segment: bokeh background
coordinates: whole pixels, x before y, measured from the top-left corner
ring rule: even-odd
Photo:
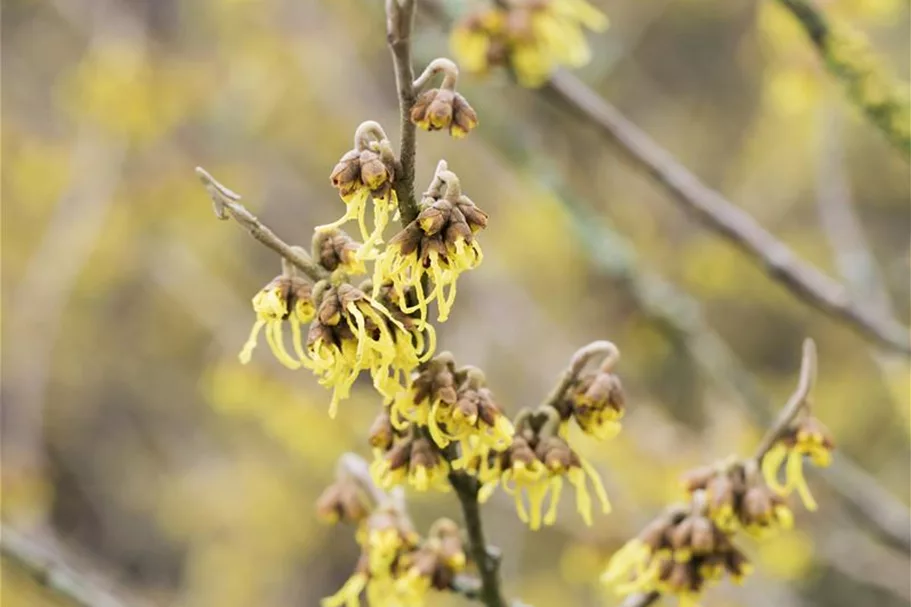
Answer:
[[[349,530],[318,525],[312,505],[345,450],[369,455],[364,438],[378,401],[365,382],[333,422],[326,415],[328,396],[310,375],[281,368],[262,348],[246,368],[235,358],[253,320],[249,298],[279,271],[277,258],[231,223],[218,223],[192,168],[202,164],[285,239],[308,245],[312,227],[338,217],[343,208],[327,177],[361,120],[376,119],[397,134],[397,109],[380,0],[3,0],[2,31],[2,465],[2,524],[30,534],[138,605],[219,606],[314,606],[348,577],[359,553]],[[509,412],[541,400],[575,348],[597,338],[618,343],[629,408],[622,435],[606,444],[577,440],[604,478],[616,510],[586,529],[566,498],[558,526],[532,534],[517,520],[510,498],[499,495],[483,508],[491,541],[504,549],[507,591],[539,607],[611,605],[595,582],[608,556],[677,494],[676,476],[688,467],[752,449],[761,433],[754,411],[774,412],[794,386],[803,336],[816,338],[821,356],[816,412],[832,430],[842,453],[856,461],[906,508],[909,490],[909,390],[907,361],[876,350],[849,329],[809,308],[679,208],[586,125],[538,92],[516,88],[504,74],[463,78],[459,87],[478,111],[482,125],[464,141],[420,132],[417,189],[424,188],[441,157],[460,175],[464,189],[492,218],[481,240],[487,257],[480,268],[462,277],[453,318],[440,329],[442,347],[484,369],[502,408]],[[789,14],[769,0],[598,0],[613,22],[607,33],[590,37],[596,58],[579,74],[710,185],[718,189],[807,259],[852,285],[860,300],[909,323],[909,165],[844,99]],[[707,595],[705,606],[905,606],[911,598],[908,557],[873,538],[815,472],[808,473],[821,511],[799,514],[797,530],[761,544],[744,542],[758,569],[743,588],[724,586]],[[894,75],[909,80],[909,3],[904,0],[819,0],[822,8],[864,32]],[[64,605],[4,559],[3,606]],[[439,515],[459,516],[453,495],[411,495],[411,511],[421,529]],[[422,17],[414,40],[418,66],[448,51],[445,30]],[[472,3],[447,0],[446,9],[456,15]],[[432,605],[464,604],[441,596]]]

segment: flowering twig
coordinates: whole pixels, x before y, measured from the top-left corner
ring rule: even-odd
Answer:
[[[219,219],[224,220],[232,218],[245,228],[257,240],[283,257],[313,280],[319,280],[328,276],[327,272],[311,259],[309,255],[301,249],[288,244],[280,238],[269,228],[263,224],[239,202],[240,196],[220,183],[201,167],[196,167],[196,173],[205,186],[212,200],[214,212]]]
[[[0,532],[0,551],[4,557],[9,559],[17,566],[22,568],[37,583],[64,598],[72,604],[82,607],[125,607],[125,603],[89,583],[84,575],[76,571],[67,565],[59,558],[8,527],[4,526]]]
[[[387,27],[387,39],[392,54],[395,71],[397,91],[400,109],[400,134],[399,157],[395,186],[402,222],[406,225],[415,219],[419,213],[414,193],[414,174],[416,143],[416,127],[411,120],[411,110],[416,98],[411,47],[411,34],[413,27],[416,0],[387,0],[386,5]]]
[[[444,72],[444,83],[454,87],[457,68],[450,60],[438,60],[431,63],[417,81],[415,81],[411,49],[411,34],[413,27],[416,0],[386,0],[388,42],[393,58],[401,120],[399,155],[395,187],[399,203],[399,213],[402,226],[408,226],[417,216],[419,211],[414,189],[416,127],[411,118],[411,111],[416,99],[416,91],[428,81],[432,75],[440,71]],[[479,572],[481,584],[476,597],[488,607],[508,607],[500,587],[499,559],[487,544],[484,535],[478,500],[479,485],[475,479],[461,472],[454,472],[448,476],[461,504],[471,553]],[[445,161],[440,161],[430,189],[446,187],[447,192],[458,188],[458,179],[448,171]]]
[[[810,338],[804,340],[800,374],[797,388],[781,411],[778,417],[769,429],[757,448],[755,456],[757,460],[761,459],[784,433],[794,419],[807,404],[810,393],[815,383],[817,362],[815,342]]]
[[[907,157],[911,154],[911,130],[908,123],[910,109],[907,83],[893,83],[884,75],[874,59],[866,41],[858,34],[830,24],[828,18],[809,0],[779,0],[780,4],[790,11],[803,29],[823,60],[828,71],[846,87],[849,99],[864,113],[869,121],[885,135],[887,139]]]
[[[911,341],[906,328],[887,318],[883,318],[850,298],[844,286],[824,274],[801,258],[756,222],[754,218],[702,183],[672,156],[654,142],[615,108],[573,75],[567,72],[560,71],[554,74],[544,90],[557,97],[595,126],[621,148],[633,162],[641,167],[669,192],[676,201],[695,214],[701,221],[727,239],[763,266],[770,277],[780,282],[793,293],[827,314],[844,322],[883,345],[907,355],[911,354]]]

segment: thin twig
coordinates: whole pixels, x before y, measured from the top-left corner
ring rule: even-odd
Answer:
[[[601,355],[610,359],[612,365],[619,357],[619,349],[611,342],[602,340],[593,342],[577,350],[573,356],[568,366],[561,375],[557,383],[541,405],[557,408],[566,392],[586,365],[593,357]]]
[[[313,280],[317,281],[328,276],[328,272],[314,261],[310,257],[303,249],[290,245],[277,236],[272,230],[263,224],[239,202],[241,197],[220,183],[201,167],[196,167],[196,172],[212,199],[214,212],[219,219],[225,220],[230,216],[248,231],[254,238],[286,259]]]
[[[864,113],[870,123],[882,132],[890,142],[907,157],[911,154],[911,129],[908,122],[911,111],[911,98],[908,94],[908,84],[894,82],[887,76],[874,58],[867,42],[860,33],[848,30],[843,25],[833,26],[824,13],[817,8],[811,0],[779,0],[780,4],[789,10],[804,30],[821,57],[828,71],[846,87],[849,100]]]
[[[787,429],[791,423],[806,405],[811,391],[815,383],[817,367],[817,359],[815,342],[810,338],[804,339],[800,374],[797,388],[781,411],[778,417],[764,436],[756,450],[755,458],[760,461],[768,451]]]
[[[28,574],[35,582],[59,595],[75,605],[82,607],[124,607],[127,605],[105,591],[90,584],[87,580],[87,576],[72,569],[59,558],[7,526],[0,528],[0,552]]]
[[[754,218],[703,184],[673,157],[580,80],[568,72],[557,71],[543,90],[558,98],[616,143],[634,163],[640,166],[671,194],[676,201],[692,212],[709,227],[727,239],[763,266],[768,274],[804,300],[829,315],[842,321],[881,344],[911,356],[911,345],[907,329],[887,318],[883,318],[851,299],[842,285],[799,257],[756,222]]]
[[[416,142],[416,127],[411,121],[411,109],[415,101],[414,74],[411,47],[411,34],[413,27],[416,0],[386,0],[387,26],[387,38],[394,64],[397,92],[400,109],[400,132],[399,161],[395,178],[395,190],[398,198],[399,210],[403,225],[407,225],[417,217],[419,211],[414,192]]]

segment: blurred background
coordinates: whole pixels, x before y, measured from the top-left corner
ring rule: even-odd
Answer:
[[[232,223],[218,223],[192,168],[202,164],[286,240],[308,245],[312,228],[341,216],[342,206],[327,177],[361,120],[378,119],[397,140],[397,109],[381,1],[371,0],[3,0],[2,41],[2,518],[4,526],[29,534],[136,605],[314,606],[349,576],[359,553],[350,529],[318,525],[312,506],[345,450],[370,455],[364,437],[379,402],[366,382],[332,422],[326,414],[328,395],[308,373],[287,371],[261,348],[245,368],[236,357],[254,319],[249,298],[279,271],[278,259]],[[616,509],[586,529],[567,498],[557,526],[533,534],[518,521],[510,497],[499,495],[483,508],[490,541],[503,548],[506,591],[539,607],[613,605],[597,587],[597,576],[610,554],[679,493],[676,478],[689,467],[753,449],[764,428],[754,420],[777,410],[795,385],[801,339],[812,335],[821,353],[815,412],[832,429],[842,454],[854,460],[908,511],[910,427],[908,361],[877,350],[851,330],[808,307],[687,214],[586,125],[539,92],[515,87],[504,74],[463,78],[459,88],[478,111],[481,126],[463,141],[419,131],[418,192],[425,188],[440,157],[460,176],[464,191],[491,216],[482,267],[462,277],[452,319],[439,329],[442,348],[484,369],[501,407],[509,412],[540,401],[577,347],[599,338],[619,345],[629,411],[620,437],[604,444],[578,436],[579,451],[596,463]],[[578,74],[696,173],[810,261],[855,289],[858,299],[907,325],[909,321],[909,165],[845,100],[794,21],[776,2],[751,0],[597,1],[613,22],[607,33],[590,37],[596,58]],[[908,556],[872,535],[815,470],[807,474],[822,507],[814,516],[798,509],[797,529],[763,543],[743,542],[758,569],[743,587],[723,586],[707,595],[704,606],[905,606],[911,599]],[[891,71],[908,82],[910,4],[905,0],[819,0],[820,7],[865,33]],[[65,605],[4,558],[3,606]],[[414,47],[418,68],[448,50],[445,28],[425,16],[418,21]],[[421,531],[441,514],[460,519],[453,495],[409,495],[410,509]],[[445,9],[457,15],[473,4],[447,0]],[[439,596],[432,605],[464,605],[463,599]]]

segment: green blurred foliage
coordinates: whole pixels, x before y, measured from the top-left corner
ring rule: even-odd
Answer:
[[[374,118],[396,132],[397,110],[380,2],[303,0],[3,0],[3,78],[3,521],[11,525],[49,529],[110,573],[126,591],[158,605],[314,605],[346,579],[358,555],[350,530],[319,527],[311,506],[344,451],[368,452],[364,438],[378,399],[365,382],[332,422],[325,413],[328,396],[308,374],[289,372],[260,351],[245,368],[235,358],[253,320],[248,299],[278,272],[278,259],[233,225],[217,223],[191,169],[200,164],[242,195],[250,208],[287,240],[308,245],[312,226],[328,222],[343,211],[327,176],[360,121]],[[688,467],[752,448],[759,436],[736,397],[719,389],[692,359],[674,331],[653,321],[621,283],[593,264],[544,173],[558,174],[576,196],[633,243],[645,269],[661,274],[703,302],[707,317],[774,402],[782,404],[795,380],[801,338],[812,335],[821,350],[816,414],[832,429],[841,447],[905,502],[909,488],[909,388],[906,362],[877,359],[861,338],[799,302],[742,256],[683,214],[588,128],[498,74],[485,80],[464,78],[460,88],[480,112],[481,127],[463,142],[419,132],[418,190],[443,156],[462,179],[463,188],[492,218],[483,239],[486,262],[461,280],[454,316],[440,331],[441,344],[461,361],[483,367],[502,408],[509,412],[541,399],[574,350],[589,340],[608,338],[619,344],[630,411],[621,436],[605,445],[578,438],[582,454],[597,463],[616,509],[587,530],[568,510],[557,527],[532,534],[517,520],[509,498],[493,499],[483,510],[492,541],[504,549],[507,591],[540,607],[604,604],[594,581],[607,556],[677,493],[676,477]],[[592,40],[596,59],[579,73],[712,186],[724,192],[802,255],[835,275],[837,266],[817,215],[820,163],[834,118],[848,186],[900,321],[909,321],[909,167],[846,101],[789,15],[773,2],[603,2],[613,26]],[[837,500],[811,475],[822,510],[799,518],[799,530],[752,549],[760,572],[741,589],[725,588],[707,597],[706,605],[763,605],[790,586],[809,605],[903,604],[848,561],[833,559],[832,529],[837,529],[840,554],[861,540]],[[899,0],[832,0],[818,4],[865,33],[897,73],[908,75],[908,4]],[[51,598],[5,566],[2,596],[5,605],[55,605]],[[458,518],[453,496],[415,496],[409,504],[420,529],[442,513]],[[415,52],[421,63],[446,52],[446,37],[436,24],[419,19]],[[876,557],[894,570],[901,557],[878,550]]]

